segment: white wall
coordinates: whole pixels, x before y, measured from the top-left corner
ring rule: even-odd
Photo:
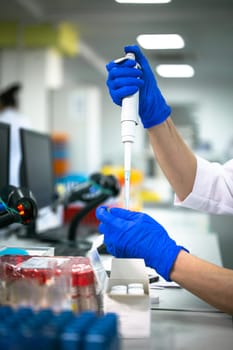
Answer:
[[[233,82],[223,82],[218,78],[213,78],[211,82],[203,81],[202,87],[197,89],[195,85],[195,79],[184,79],[180,80],[175,79],[174,81],[164,79],[160,81],[160,87],[167,99],[169,103],[173,104],[196,105],[195,116],[198,124],[200,136],[201,139],[212,142],[214,152],[219,159],[224,158],[223,154],[231,139],[233,139],[233,100],[232,96],[233,92]]]
[[[56,102],[51,99],[51,91],[46,84],[46,72],[47,52],[43,50],[29,51],[5,50],[0,52],[0,83],[2,87],[17,79],[23,82],[24,88],[22,96],[22,111],[30,117],[35,128],[42,131],[51,130],[51,125],[66,129],[68,124],[73,133],[72,140],[73,157],[72,164],[77,168],[84,169],[83,163],[76,164],[76,156],[81,162],[81,156],[75,153],[80,147],[79,141],[82,143],[82,148],[92,150],[88,147],[90,140],[93,144],[93,137],[89,134],[95,130],[99,138],[99,143],[96,147],[96,153],[99,148],[98,163],[109,161],[115,164],[123,163],[123,148],[120,136],[120,108],[112,103],[105,83],[106,77],[97,72],[87,63],[78,58],[64,60],[64,84],[63,91],[67,90],[66,86],[74,88],[82,88],[88,86],[93,86],[98,89],[98,98],[93,98],[91,107],[87,102],[93,116],[96,112],[95,119],[89,121],[90,125],[93,125],[85,135],[82,133],[77,136],[77,121],[68,119],[65,124],[54,125],[54,109],[62,111],[65,103],[62,96]],[[233,82],[221,82],[221,79],[213,77],[211,82],[203,81],[202,87],[197,90],[195,84],[195,79],[158,79],[158,83],[163,94],[169,104],[190,105],[196,105],[195,117],[199,127],[199,135],[201,139],[211,142],[216,156],[220,159],[224,158],[223,154],[233,136],[232,121],[233,101],[232,96]],[[144,169],[144,140],[146,132],[140,124],[133,151],[133,165]],[[92,162],[95,157],[91,154]],[[90,163],[87,168],[92,168]]]
[[[50,124],[49,115],[50,110],[49,99],[49,92],[51,87],[54,87],[54,82],[56,83],[56,87],[62,84],[62,63],[58,55],[56,55],[50,50],[45,49],[29,50],[5,49],[0,51],[0,87],[3,89],[13,82],[21,82],[23,88],[20,94],[20,111],[29,118],[34,129],[44,132],[49,131]]]
[[[78,86],[76,87],[68,87],[58,90],[53,93],[52,106],[52,130],[55,132],[65,132],[69,137],[70,165],[70,171],[85,173],[89,174],[99,170],[101,165],[101,120],[101,96],[99,88],[94,86]]]

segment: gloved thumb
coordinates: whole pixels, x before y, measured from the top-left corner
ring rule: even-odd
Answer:
[[[135,58],[137,62],[138,63],[142,66],[141,68],[145,67],[143,68],[150,68],[149,64],[146,58],[143,54],[139,47],[136,45],[129,45],[131,46],[126,46],[124,47],[125,53],[133,53],[135,54]]]
[[[138,213],[131,212],[127,210],[119,208],[109,208],[105,206],[101,206],[96,209],[96,215],[97,219],[104,223],[109,225],[112,227],[124,227],[125,223],[125,221],[130,221],[134,220],[136,213],[138,216]]]
[[[128,210],[122,208],[118,208],[117,207],[109,209],[112,215],[116,217],[131,221],[137,218],[141,214],[138,212],[136,212]]]

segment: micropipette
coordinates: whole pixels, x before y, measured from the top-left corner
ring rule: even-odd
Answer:
[[[125,208],[129,210],[130,194],[130,182],[131,166],[131,162],[132,144],[135,140],[136,128],[138,117],[138,115],[139,91],[134,94],[126,97],[122,100],[121,121],[121,135],[122,141],[124,145],[124,192]],[[125,60],[130,59],[135,60],[135,55],[132,53],[127,53],[125,56],[119,59],[115,60],[116,63],[119,63]]]

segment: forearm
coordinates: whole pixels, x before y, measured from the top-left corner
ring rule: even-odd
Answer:
[[[177,257],[170,275],[171,280],[175,281],[183,287],[213,306],[222,311],[233,315],[233,271],[228,269],[223,268],[198,258],[182,250]]]
[[[197,161],[195,156],[182,139],[174,125],[171,118],[168,118],[165,122],[148,129],[148,133],[151,145],[156,159],[163,172],[177,195],[181,201],[185,199],[192,190],[196,172]]]

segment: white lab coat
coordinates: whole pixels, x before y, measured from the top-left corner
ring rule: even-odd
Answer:
[[[174,203],[176,205],[185,207],[212,214],[220,214],[233,215],[233,158],[224,164],[220,164],[216,162],[210,162],[197,156],[197,170],[194,184],[192,192],[181,202],[176,195]]]
[[[18,187],[20,184],[20,173],[21,153],[20,141],[19,130],[21,128],[30,128],[30,123],[28,119],[22,115],[16,110],[12,108],[6,108],[4,111],[0,112],[0,122],[10,124],[11,129],[10,136],[10,184]]]

